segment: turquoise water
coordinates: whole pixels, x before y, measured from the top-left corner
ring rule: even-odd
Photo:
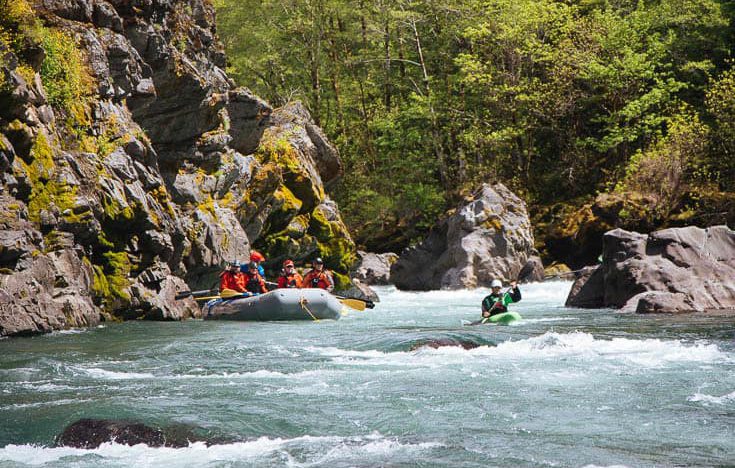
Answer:
[[[275,323],[234,323],[191,321],[182,323],[135,322],[29,338],[0,340],[0,466],[193,466],[402,467],[733,465],[735,454],[735,320],[701,316],[639,317],[602,310],[578,310],[562,308],[570,283],[546,283],[523,287],[524,300],[515,307],[525,318],[514,326],[461,326],[461,320],[475,320],[484,291],[405,293],[387,287],[379,290],[382,300],[374,310],[350,313],[338,321]],[[181,449],[106,444],[95,451],[52,446],[55,437],[68,423],[84,418],[132,418],[155,426],[192,425],[223,442],[208,446],[200,442]],[[457,347],[411,349],[420,342],[441,338],[468,340],[482,345],[470,351]]]

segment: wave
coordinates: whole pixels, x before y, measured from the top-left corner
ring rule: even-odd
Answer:
[[[701,402],[705,404],[709,404],[724,405],[731,402],[735,402],[735,391],[728,394],[720,396],[715,396],[699,393],[697,393],[687,398],[688,401],[695,402]]]
[[[468,362],[482,358],[500,358],[504,361],[551,359],[561,357],[575,358],[581,360],[606,360],[647,367],[654,367],[679,362],[733,362],[733,357],[713,344],[701,343],[685,343],[680,341],[652,339],[639,340],[623,338],[599,339],[588,333],[580,332],[564,333],[548,332],[542,335],[521,340],[502,342],[495,347],[483,346],[469,350],[454,346],[436,348],[422,347],[415,351],[385,352],[374,350],[359,351],[327,347],[323,348],[311,347],[307,350],[332,358],[334,362],[342,364],[362,365],[425,366],[431,367]]]
[[[62,462],[66,465],[83,466],[100,466],[102,457],[129,466],[202,466],[217,462],[277,462],[281,465],[285,456],[289,461],[288,465],[314,464],[321,465],[344,460],[354,460],[364,462],[368,459],[382,461],[398,456],[412,456],[444,445],[433,442],[407,442],[374,433],[366,436],[343,437],[337,436],[303,436],[289,439],[262,437],[250,441],[208,446],[201,441],[182,448],[153,448],[142,444],[130,446],[107,442],[96,449],[81,449],[66,447],[49,447],[34,445],[9,445],[0,449],[0,460],[36,466],[52,463]]]

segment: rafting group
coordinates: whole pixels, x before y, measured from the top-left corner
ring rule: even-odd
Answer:
[[[290,259],[285,260],[282,265],[281,273],[276,284],[266,282],[264,269],[261,264],[266,259],[258,251],[252,251],[248,263],[242,265],[239,260],[233,260],[228,263],[228,267],[220,275],[220,294],[224,291],[234,291],[244,296],[269,293],[269,284],[277,289],[302,288],[317,288],[325,290],[331,293],[334,289],[334,281],[330,272],[324,268],[324,262],[319,256],[312,261],[312,268],[303,277],[296,271],[294,262]]]

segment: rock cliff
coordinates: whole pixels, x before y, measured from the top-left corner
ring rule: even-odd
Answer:
[[[193,300],[173,300],[177,290],[212,287],[224,260],[246,258],[253,244],[264,251],[273,269],[287,255],[298,261],[320,254],[344,284],[356,250],[335,206],[323,189],[342,174],[338,153],[299,103],[276,110],[244,88],[236,87],[224,72],[225,56],[215,34],[213,6],[205,0],[20,0],[1,3],[0,20],[0,322],[0,335],[20,335],[94,324],[109,318],[182,319],[200,313]]]

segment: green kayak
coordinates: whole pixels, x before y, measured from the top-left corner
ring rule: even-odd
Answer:
[[[467,325],[495,324],[507,325],[522,319],[521,315],[518,312],[511,311],[503,313],[494,315],[488,318],[484,318],[480,320],[469,323]]]

